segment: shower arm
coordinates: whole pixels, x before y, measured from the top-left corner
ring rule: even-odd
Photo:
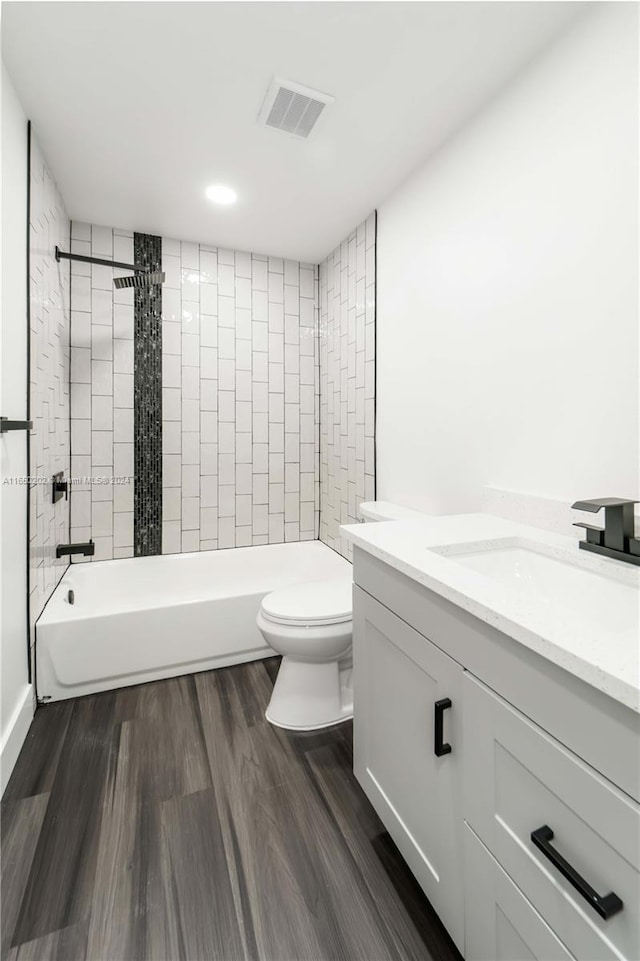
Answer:
[[[68,253],[61,250],[57,245],[55,248],[55,258],[58,262],[62,259],[110,267],[120,269],[128,270],[140,273],[150,273],[151,269],[149,266],[125,263],[73,253]]]

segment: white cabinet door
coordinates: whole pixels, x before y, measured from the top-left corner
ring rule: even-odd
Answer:
[[[458,947],[464,951],[464,926],[461,789],[462,737],[462,667],[386,608],[356,586],[354,594],[354,771],[402,854]],[[438,732],[438,716],[442,722],[442,731]]]
[[[492,856],[469,826],[465,824],[464,830],[465,852],[465,895],[466,961],[570,961],[574,958]]]

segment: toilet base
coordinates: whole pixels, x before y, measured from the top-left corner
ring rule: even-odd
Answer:
[[[286,654],[282,660],[269,704],[265,713],[266,719],[273,725],[295,731],[311,731],[335,725],[353,717],[353,700],[351,659],[347,658],[342,661],[319,661],[301,660]]]

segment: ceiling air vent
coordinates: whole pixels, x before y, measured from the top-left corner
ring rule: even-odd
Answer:
[[[270,86],[257,121],[271,127],[304,138],[308,137],[327,104],[333,102],[334,97],[297,83],[276,78]]]

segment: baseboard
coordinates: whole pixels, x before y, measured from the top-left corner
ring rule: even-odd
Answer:
[[[35,706],[33,685],[26,685],[23,695],[10,721],[2,741],[0,752],[0,795],[4,794],[7,785],[21,749],[28,733],[34,714]]]

